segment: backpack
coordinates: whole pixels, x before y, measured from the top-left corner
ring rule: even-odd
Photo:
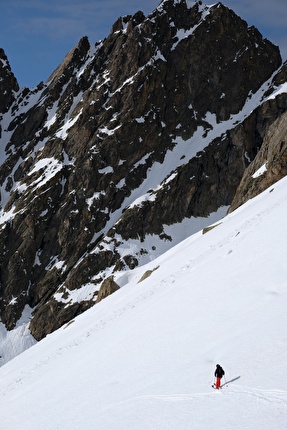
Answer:
[[[218,366],[215,373],[219,378],[223,377],[225,374],[225,372],[221,366]]]

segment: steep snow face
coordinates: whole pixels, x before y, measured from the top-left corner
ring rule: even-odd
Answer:
[[[206,234],[198,233],[188,238],[151,263],[134,271],[126,272],[126,286],[8,363],[0,369],[0,400],[2,408],[1,426],[6,430],[50,430],[93,429],[117,430],[135,429],[186,430],[190,428],[208,430],[255,429],[268,430],[285,428],[287,412],[286,363],[287,358],[286,311],[287,278],[286,273],[286,243],[287,177],[225,218]],[[216,363],[221,363],[226,372],[222,390],[216,391],[211,388]],[[153,270],[149,278],[138,282],[146,270]]]
[[[0,327],[0,366],[2,366],[6,363],[32,346],[35,345],[36,341],[31,334],[29,328],[29,322],[31,315],[31,310],[25,309],[22,316],[17,325],[16,328],[8,332],[5,327],[1,322]],[[29,313],[29,319],[27,317]]]

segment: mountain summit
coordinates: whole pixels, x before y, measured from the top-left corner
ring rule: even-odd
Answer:
[[[276,123],[285,128],[287,104],[287,75],[278,48],[221,3],[210,6],[183,0],[165,0],[146,18],[142,12],[117,19],[106,39],[93,46],[84,36],[48,80],[32,91],[26,88],[20,90],[3,52],[0,70],[1,88],[9,94],[4,102],[0,97],[1,127],[1,224],[0,237],[1,285],[1,320],[9,330],[14,329],[26,308],[32,311],[29,327],[34,338],[39,340],[126,283],[130,271],[158,256],[176,243],[221,217],[232,206],[236,207],[246,200],[246,184],[252,181],[253,196],[286,174],[286,144],[282,133],[277,133],[277,142],[271,156],[266,148],[273,139],[272,128]],[[254,174],[262,164],[266,168],[262,176]],[[268,170],[268,157],[272,157],[272,171]],[[264,183],[265,171],[270,179]],[[283,157],[275,157],[278,149]]]

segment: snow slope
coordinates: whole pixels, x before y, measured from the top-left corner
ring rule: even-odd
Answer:
[[[129,282],[117,292],[0,368],[1,430],[180,430],[287,429],[287,343],[286,320],[287,290],[286,247],[287,177],[263,193],[223,219],[221,224],[204,235],[200,232],[183,241],[156,260],[130,273]],[[217,362],[226,370],[226,384],[221,391],[212,390],[213,374]],[[156,269],[146,280],[137,283],[147,269]]]

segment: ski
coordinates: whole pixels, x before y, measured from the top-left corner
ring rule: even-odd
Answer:
[[[228,385],[224,385],[226,384],[223,385],[218,388],[221,389],[225,387],[228,387]],[[217,389],[215,385],[216,384],[212,384],[212,388]]]

